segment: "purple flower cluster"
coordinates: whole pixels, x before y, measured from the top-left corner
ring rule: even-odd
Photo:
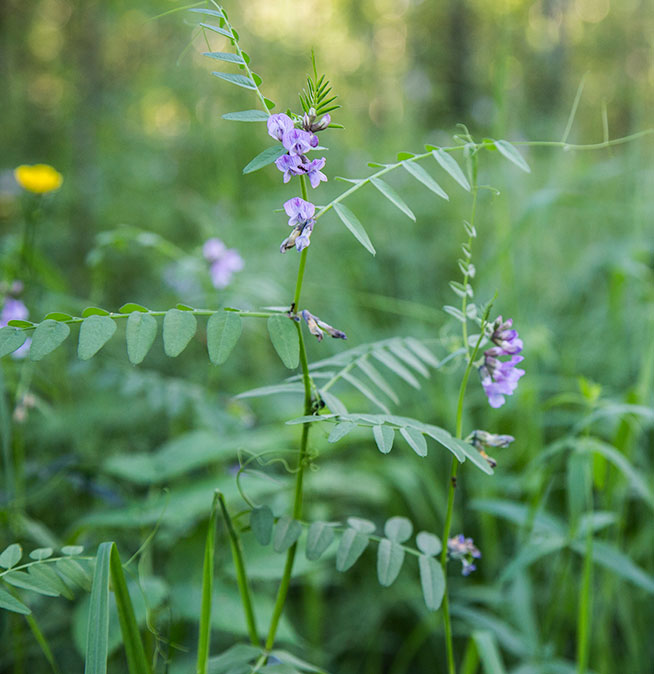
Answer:
[[[223,289],[230,283],[233,273],[242,270],[244,265],[243,260],[239,254],[235,249],[228,249],[220,239],[216,238],[210,238],[205,243],[203,247],[203,253],[204,257],[210,264],[210,274],[213,286],[218,289]]]
[[[505,402],[505,396],[513,394],[521,377],[526,373],[515,366],[523,360],[523,356],[517,355],[522,351],[523,343],[516,330],[512,328],[512,320],[503,321],[500,315],[493,324],[493,331],[490,337],[495,346],[484,352],[484,362],[480,368],[481,382],[492,408],[500,408]],[[501,356],[512,356],[508,361],[499,360]]]
[[[294,228],[291,233],[282,243],[279,250],[283,253],[295,247],[299,252],[310,245],[310,236],[313,230],[315,223],[313,216],[315,212],[315,205],[298,197],[294,197],[283,204],[286,213],[289,217],[288,225]]]
[[[347,339],[346,334],[342,331],[335,328],[316,317],[307,310],[302,310],[301,315],[309,329],[310,333],[316,337],[320,343],[324,336],[323,331],[327,332],[332,338],[341,339]]]
[[[268,120],[267,125],[269,135],[280,142],[287,152],[275,161],[276,166],[283,174],[283,183],[288,183],[292,177],[305,175],[314,189],[323,181],[327,181],[327,177],[322,171],[326,162],[325,158],[309,160],[306,153],[318,146],[318,137],[313,133],[326,129],[331,120],[328,114],[317,120],[315,110],[311,109],[301,120],[302,128],[296,128],[294,121],[287,115],[282,113],[271,115]],[[310,244],[310,237],[315,221],[313,217],[316,207],[309,202],[296,198],[285,203],[284,207],[290,218],[289,223],[294,229],[290,236],[281,244],[280,251],[284,252],[294,247],[300,252]]]
[[[26,320],[29,315],[29,311],[23,302],[19,299],[10,295],[5,295],[0,312],[0,328],[6,327],[11,320]],[[12,357],[17,358],[24,358],[27,354],[29,350],[32,338],[28,338],[17,350],[13,352]],[[18,293],[22,291],[23,286],[21,282],[14,282],[9,291],[11,293]]]
[[[459,559],[462,563],[462,575],[467,576],[477,569],[473,560],[481,558],[481,553],[475,545],[472,538],[467,538],[462,534],[448,539],[447,546],[448,555],[450,559]]]

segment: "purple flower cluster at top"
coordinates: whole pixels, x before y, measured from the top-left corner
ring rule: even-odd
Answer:
[[[29,317],[29,312],[24,303],[19,299],[7,295],[4,299],[0,313],[0,328],[6,327],[11,320],[25,320]],[[13,352],[12,357],[17,358],[24,358],[27,354],[29,350],[31,342],[31,338],[27,338],[25,342],[16,350]],[[20,283],[20,290],[22,290],[22,283]],[[18,283],[15,284],[18,288]]]
[[[203,247],[203,254],[205,258],[210,264],[210,274],[213,286],[218,289],[223,289],[230,283],[233,273],[242,270],[244,265],[243,260],[239,254],[235,249],[228,249],[220,239],[216,238],[210,238],[205,243]]]
[[[283,174],[283,180],[286,184],[295,176],[305,175],[314,189],[323,181],[327,181],[327,177],[322,171],[326,162],[325,158],[309,160],[306,153],[318,146],[318,137],[313,133],[326,129],[331,120],[328,114],[317,120],[315,110],[311,109],[301,120],[302,128],[296,128],[294,121],[287,115],[282,113],[271,115],[267,122],[268,134],[281,143],[287,152],[275,161],[276,166]],[[315,221],[313,217],[315,210],[314,205],[298,197],[288,201],[283,205],[289,217],[289,223],[294,229],[290,236],[283,241],[280,247],[282,253],[294,247],[300,252],[310,244],[310,237]]]
[[[505,396],[512,395],[518,385],[518,381],[526,372],[515,366],[523,360],[523,356],[519,355],[523,347],[523,342],[518,336],[518,332],[512,328],[512,320],[503,321],[501,316],[494,321],[491,341],[496,345],[484,352],[484,362],[480,369],[481,383],[492,407],[499,408],[505,403]],[[501,356],[512,356],[508,361],[499,360]]]
[[[467,538],[462,534],[460,534],[449,539],[448,538],[447,547],[448,554],[451,559],[459,559],[462,563],[462,575],[467,576],[477,569],[473,560],[481,558],[481,553],[475,545],[472,538]]]

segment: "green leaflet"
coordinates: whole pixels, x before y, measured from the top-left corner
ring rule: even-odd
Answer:
[[[369,539],[367,535],[352,528],[348,528],[344,532],[341,538],[336,558],[336,567],[338,571],[343,572],[351,568],[363,553],[368,545]]]
[[[399,574],[405,557],[405,552],[402,546],[398,543],[383,537],[378,546],[377,563],[377,573],[378,579],[381,585],[387,587],[393,583]]]
[[[432,155],[443,169],[457,182],[466,190],[470,191],[471,187],[467,178],[454,158],[449,153],[437,148],[433,149],[429,145],[427,149],[432,149]]]
[[[378,448],[382,453],[386,454],[390,452],[392,448],[395,432],[392,427],[383,425],[376,425],[372,427],[373,431],[373,435]]]
[[[355,428],[355,424],[346,421],[335,425],[328,438],[328,443],[334,443],[340,440]]]
[[[278,521],[275,527],[273,541],[273,547],[276,553],[280,553],[285,551],[293,545],[298,539],[302,531],[302,528],[299,522],[289,517],[281,517]]]
[[[259,506],[253,509],[250,514],[250,526],[256,539],[260,544],[265,546],[269,544],[271,540],[274,521],[273,514],[269,507],[265,506]]]
[[[305,552],[307,560],[314,561],[320,558],[333,541],[335,537],[334,528],[325,522],[313,522],[309,528],[307,535],[306,548]]]
[[[242,111],[222,114],[222,118],[226,120],[246,122],[266,122],[269,116],[266,112],[258,110],[246,110]]]
[[[449,200],[449,196],[447,194],[441,187],[427,172],[424,168],[415,162],[403,161],[402,164],[403,168],[417,179],[433,192],[445,200]]]
[[[115,321],[105,315],[91,314],[82,322],[80,329],[78,343],[78,357],[82,360],[87,360],[94,356],[109,340],[113,335],[117,328]]]
[[[9,327],[0,328],[0,358],[1,358],[17,350],[25,341],[27,337],[25,331]]]
[[[32,339],[32,343],[30,349],[30,359],[33,361],[39,361],[54,350],[67,338],[70,333],[70,327],[66,324],[50,319],[46,319],[36,327]]]
[[[410,446],[419,456],[423,457],[427,455],[427,444],[423,434],[415,429],[407,427],[400,428],[400,433]]]
[[[126,332],[126,337],[128,357],[131,363],[135,365],[139,364],[143,361],[153,344],[157,333],[157,321],[152,315],[142,312],[138,309],[131,312],[127,321]]]
[[[442,549],[442,544],[439,537],[429,532],[421,531],[416,535],[416,543],[419,550],[426,556],[434,556],[440,553]]]
[[[354,236],[372,255],[376,254],[375,249],[362,225],[358,219],[350,209],[341,203],[335,203],[333,207],[340,219]]]
[[[527,173],[532,172],[529,166],[518,150],[512,144],[505,140],[494,140],[494,145],[500,153],[507,159]]]
[[[439,563],[434,557],[422,555],[419,558],[419,567],[421,584],[424,600],[426,605],[429,610],[434,611],[438,610],[441,605],[445,589],[445,581],[442,569]]]
[[[394,189],[384,181],[374,177],[369,180],[386,198],[415,222],[417,219],[409,207]]]
[[[4,609],[13,612],[25,615],[31,614],[31,610],[23,603],[4,590],[0,588],[0,609]]]
[[[242,65],[246,62],[241,57],[236,54],[231,53],[219,52],[204,52],[203,55],[214,59],[238,64]]]
[[[398,543],[404,543],[411,535],[413,530],[413,526],[410,520],[404,517],[396,516],[387,520],[384,527],[385,536],[389,539]]]
[[[229,311],[220,311],[210,316],[207,325],[207,345],[210,361],[215,365],[222,365],[228,358],[240,337],[242,329],[242,322],[238,313]]]
[[[48,581],[31,575],[23,571],[14,571],[3,576],[3,580],[10,585],[20,588],[33,591],[39,594],[56,597],[60,595],[59,589],[55,585]]]
[[[290,369],[296,369],[299,364],[299,358],[300,354],[298,332],[293,320],[284,315],[270,316],[267,322],[268,331],[273,345],[277,353],[285,366]]]
[[[166,354],[171,357],[177,357],[186,347],[195,334],[197,329],[197,321],[193,313],[175,308],[167,311],[164,317],[163,324],[163,334],[164,350]]]
[[[211,74],[231,83],[235,84],[241,87],[252,90],[256,90],[257,88],[253,81],[249,78],[245,76],[238,74],[230,73],[226,73],[215,71]]]
[[[8,546],[0,555],[0,566],[6,569],[9,569],[15,566],[20,560],[22,556],[22,549],[20,545],[15,543]]]
[[[243,170],[243,174],[248,174],[256,171],[272,163],[287,152],[285,148],[281,145],[276,145],[266,149],[260,153],[245,166]]]

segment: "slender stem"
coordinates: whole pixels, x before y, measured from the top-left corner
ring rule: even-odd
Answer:
[[[297,546],[297,541],[288,549],[285,565],[276,600],[265,646],[266,651],[273,648],[279,623],[283,610],[290,583]],[[293,518],[298,521],[302,515],[303,487],[303,479],[308,449],[308,440],[311,423],[303,423],[293,501]],[[301,368],[305,395],[304,400],[304,416],[310,415],[312,410],[311,381],[305,344],[301,324],[296,322],[299,343]],[[294,297],[294,308],[296,311],[299,305],[308,248],[304,248],[301,255]],[[307,190],[305,176],[301,176],[302,198],[307,199]]]
[[[593,530],[592,525],[593,503],[593,487],[590,463],[590,458],[586,456],[585,466],[586,506],[587,529],[586,536],[582,583],[578,609],[577,626],[577,674],[585,674],[588,667],[590,643],[590,630],[592,606],[592,572]],[[589,435],[588,429],[585,436]]]
[[[230,546],[237,576],[237,581],[246,618],[249,636],[251,641],[256,647],[260,647],[255,614],[250,591],[248,579],[243,558],[242,549],[240,539],[234,528],[226,506],[223,494],[220,492],[218,496],[223,517],[227,528],[230,541]]]

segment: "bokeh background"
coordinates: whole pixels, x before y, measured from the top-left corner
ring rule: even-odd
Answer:
[[[481,154],[480,182],[498,188],[480,192],[474,257],[478,298],[497,296],[496,311],[513,318],[525,343],[527,374],[507,406],[492,412],[477,382],[472,382],[466,425],[516,436],[491,479],[465,466],[457,495],[456,529],[474,536],[484,555],[478,573],[462,582],[451,565],[457,653],[477,671],[468,638],[472,629],[489,629],[510,672],[573,672],[581,558],[573,549],[577,530],[579,438],[600,440],[621,454],[632,474],[593,454],[594,509],[606,513],[595,536],[628,558],[595,566],[591,668],[602,673],[650,671],[653,651],[652,443],[654,354],[653,137],[644,136],[630,143],[599,150],[521,149],[533,170],[525,174],[494,152]],[[34,321],[53,309],[77,315],[89,304],[115,310],[128,300],[163,310],[181,301],[197,307],[288,305],[297,269],[297,255],[277,252],[288,231],[279,205],[296,193],[272,167],[243,177],[242,166],[270,143],[263,125],[224,121],[221,114],[256,107],[255,95],[210,76],[216,65],[201,52],[230,50],[223,37],[197,32],[198,18],[170,1],[6,0],[0,6],[0,238],[3,282],[25,281],[24,300]],[[332,117],[346,129],[326,131],[329,182],[316,193],[323,204],[345,188],[333,178],[366,176],[368,161],[393,162],[398,151],[422,152],[424,144],[449,145],[462,122],[476,139],[561,140],[581,81],[583,90],[568,141],[589,144],[637,132],[654,126],[654,8],[649,0],[359,0],[246,0],[226,6],[267,97],[294,111],[314,54],[343,106]],[[204,532],[213,488],[221,487],[236,512],[244,507],[232,483],[238,448],[292,448],[297,435],[280,421],[300,414],[296,398],[234,399],[241,391],[277,382],[287,375],[258,322],[251,323],[225,367],[209,366],[200,334],[180,359],[166,359],[159,340],[141,367],[130,366],[120,334],[93,360],[83,364],[75,358],[73,339],[41,363],[3,359],[3,486],[0,495],[0,541],[30,547],[117,540],[127,559],[159,524],[156,535],[131,569],[149,647],[177,673],[192,668]],[[418,215],[414,224],[368,186],[349,201],[378,249],[373,259],[331,214],[320,221],[313,236],[303,299],[307,308],[348,333],[348,343],[310,343],[311,360],[394,334],[430,338],[438,356],[454,349],[459,327],[440,307],[456,302],[447,281],[459,278],[457,259],[471,197],[431,162],[424,165],[451,195],[446,203],[403,174],[388,178]],[[444,663],[440,620],[423,609],[416,569],[406,569],[390,590],[378,587],[371,554],[346,575],[336,574],[332,561],[311,565],[301,560],[282,637],[295,650],[334,672],[434,672]],[[316,433],[317,469],[308,479],[307,519],[408,515],[420,529],[438,532],[442,526],[449,459],[434,447],[422,462],[401,445],[383,458],[362,433],[331,447]],[[34,598],[31,604],[63,672],[80,668],[87,596],[75,600]],[[12,178],[16,165],[48,162],[64,175],[63,187],[42,200],[36,237],[35,271],[26,279],[18,257],[26,214],[34,205]],[[460,370],[443,368],[416,392],[397,379],[400,413],[452,429]],[[0,614],[0,671],[50,671],[22,617]],[[216,599],[215,653],[245,634],[223,531]],[[245,265],[226,289],[213,289],[201,249],[210,236],[239,251]],[[245,538],[261,613],[269,610],[283,558]],[[526,545],[559,532],[572,543],[561,551],[505,574]],[[283,508],[291,478],[273,466],[277,483],[248,480],[252,493]],[[350,410],[367,411],[370,405],[355,392],[342,389]],[[193,464],[182,457],[205,447],[206,460]],[[125,668],[117,649],[112,671]]]

